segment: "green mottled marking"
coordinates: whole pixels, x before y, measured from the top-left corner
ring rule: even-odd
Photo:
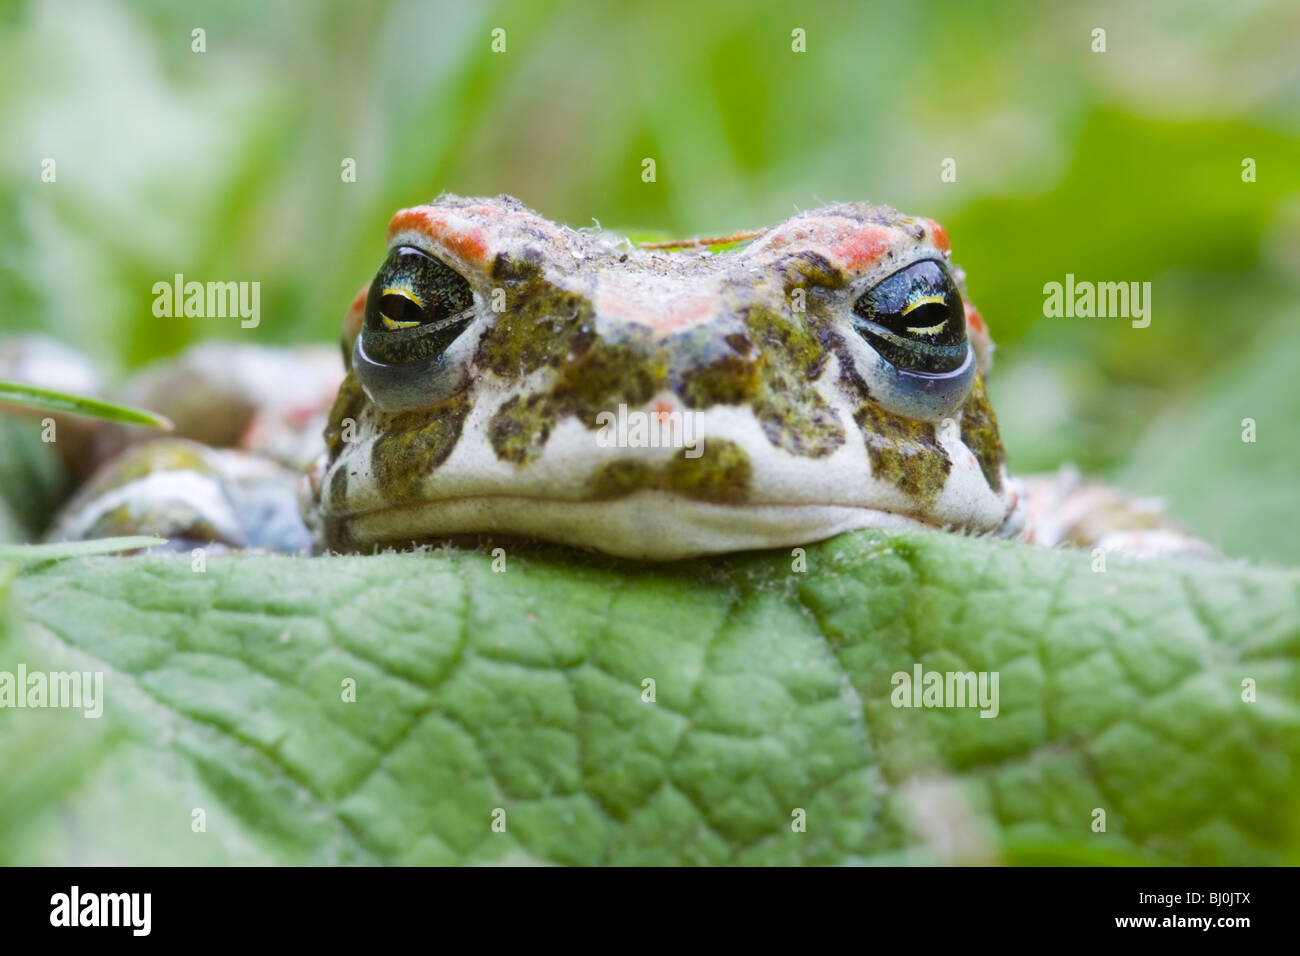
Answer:
[[[615,410],[621,403],[634,407],[644,404],[659,390],[667,387],[667,361],[662,351],[654,349],[647,332],[637,334],[622,342],[593,341],[581,355],[571,357],[560,367],[550,390],[511,398],[494,414],[489,426],[489,437],[498,458],[520,464],[531,462],[541,453],[552,429],[564,416],[574,416],[589,430],[597,427],[597,415],[603,410]]]
[[[344,419],[357,421],[366,404],[366,397],[355,375],[349,372],[343,380],[330,412],[324,435],[330,459],[335,460],[344,443],[342,436]]]
[[[744,501],[749,496],[752,474],[752,467],[748,457],[739,445],[729,441],[704,439],[702,454],[695,459],[676,454],[665,467],[665,489],[689,498],[717,503],[736,504]]]
[[[845,442],[845,433],[839,418],[813,387],[827,360],[826,351],[810,325],[798,313],[784,313],[760,307],[748,309],[747,322],[750,337],[757,343],[761,356],[760,388],[750,404],[768,439],[775,446],[797,455],[816,458],[831,454]]]
[[[622,341],[604,341],[595,334],[592,304],[580,294],[559,288],[542,277],[538,254],[521,258],[497,257],[492,276],[506,291],[506,301],[518,306],[501,314],[479,343],[476,363],[510,382],[546,366],[557,369],[552,383],[544,391],[511,397],[492,417],[487,434],[499,459],[526,465],[538,456],[560,418],[573,415],[588,428],[595,428],[597,413],[623,404],[641,405],[667,383],[667,360],[650,344],[650,334],[634,330]]]
[[[677,390],[689,408],[705,408],[718,404],[744,404],[758,395],[763,385],[761,374],[762,361],[758,350],[748,333],[738,322],[735,331],[721,336],[717,327],[711,325],[689,331],[684,335],[678,366],[673,371],[673,377],[677,383]]]
[[[611,499],[625,496],[639,490],[656,487],[656,471],[648,463],[631,459],[619,459],[600,466],[591,475],[588,484],[591,497],[597,499]]]
[[[771,270],[776,284],[767,299],[780,305],[751,304],[754,288],[728,288],[721,298],[735,303],[735,311],[742,317],[744,330],[721,339],[734,350],[730,356],[717,345],[699,352],[712,360],[683,378],[682,395],[689,406],[702,409],[714,404],[746,404],[752,409],[770,443],[792,454],[813,458],[829,455],[843,444],[846,434],[839,418],[814,387],[829,357],[815,327],[826,322],[825,290],[840,288],[847,279],[822,257],[806,251],[789,256]],[[802,292],[804,311],[795,311],[796,291]]]
[[[928,422],[909,419],[893,415],[871,402],[860,405],[854,416],[865,441],[873,476],[891,482],[918,504],[930,505],[941,493],[952,466],[946,452],[938,442],[934,425]]]
[[[613,339],[596,334],[591,303],[578,293],[559,288],[542,276],[540,252],[526,252],[522,257],[497,257],[491,277],[505,287],[512,310],[502,314],[480,342],[476,363],[510,382],[548,365],[556,374],[536,393],[515,395],[494,414],[488,434],[498,458],[524,465],[538,458],[557,422],[570,415],[592,430],[599,412],[646,405],[658,392],[671,391],[689,408],[702,410],[719,405],[749,407],[773,446],[804,457],[826,457],[845,441],[844,424],[814,386],[828,358],[817,329],[825,320],[816,298],[847,280],[824,259],[811,253],[793,254],[771,273],[761,288],[749,280],[733,283],[718,293],[718,319],[662,338],[649,328],[629,324]],[[795,289],[803,289],[809,310],[800,313],[791,308]]]
[[[594,340],[591,303],[582,295],[556,286],[542,277],[539,253],[528,249],[522,258],[513,259],[500,255],[493,263],[492,278],[505,292],[507,310],[497,316],[493,325],[479,341],[475,362],[505,379],[514,380],[545,366],[555,366],[572,354],[581,354]]]
[[[752,478],[752,466],[746,453],[734,442],[706,438],[703,442],[703,453],[697,458],[689,458],[679,452],[657,468],[640,460],[622,459],[602,465],[593,472],[587,484],[592,498],[605,499],[622,497],[640,490],[662,490],[695,500],[726,504],[740,504],[749,497]]]
[[[428,475],[448,458],[459,439],[471,402],[466,392],[430,408],[382,416],[376,429],[380,437],[374,443],[371,453],[371,470],[386,501],[393,502],[418,497],[422,483]]]
[[[961,437],[963,442],[973,453],[990,488],[997,493],[1002,490],[1002,469],[1006,456],[994,413],[988,399],[982,376],[976,375],[970,395],[962,409],[961,422]]]
[[[602,341],[595,344],[582,355],[564,364],[558,374],[554,391],[555,397],[589,428],[596,427],[595,416],[602,410],[614,410],[620,403],[634,406],[644,404],[658,391],[666,387],[668,362],[666,356],[652,344],[649,331],[632,330],[624,341]]]
[[[488,425],[488,435],[498,459],[521,464],[531,462],[539,455],[558,416],[554,409],[554,404],[548,395],[538,393],[527,397],[515,396],[504,403],[493,416]]]

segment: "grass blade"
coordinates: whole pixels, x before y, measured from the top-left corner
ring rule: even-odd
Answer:
[[[123,423],[151,427],[169,431],[173,428],[172,422],[162,415],[85,396],[78,396],[14,382],[0,381],[0,402],[51,411],[90,417]]]

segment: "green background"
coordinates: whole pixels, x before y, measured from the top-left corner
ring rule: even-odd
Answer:
[[[991,385],[1015,471],[1051,470],[1067,460],[1136,491],[1165,497],[1172,512],[1230,554],[1297,561],[1293,451],[1300,412],[1298,282],[1300,267],[1300,8],[1290,3],[1049,4],[883,3],[161,3],[88,2],[6,5],[0,18],[0,290],[5,328],[44,329],[95,354],[115,376],[202,338],[281,342],[333,340],[344,308],[380,261],[385,223],[393,211],[447,190],[465,194],[511,193],[558,222],[690,234],[760,226],[831,200],[867,199],[944,221],[975,300],[1001,348]],[[179,272],[193,278],[261,281],[262,326],[242,331],[234,320],[154,318],[151,285]],[[1042,286],[1069,274],[1091,281],[1151,281],[1152,326],[1136,331],[1123,319],[1045,319]],[[1241,442],[1241,419],[1256,419],[1257,443]],[[56,159],[57,183],[41,182],[41,160]],[[1242,158],[1257,161],[1257,183],[1242,182]],[[357,182],[341,181],[342,159],[356,159]],[[207,53],[191,52],[193,28],[205,29]],[[955,159],[957,182],[941,182],[940,162]],[[644,157],[656,159],[657,182],[641,181]],[[1106,29],[1106,53],[1092,52],[1092,29]],[[491,52],[491,31],[505,29],[506,52]],[[806,53],[792,52],[793,29],[805,30]]]

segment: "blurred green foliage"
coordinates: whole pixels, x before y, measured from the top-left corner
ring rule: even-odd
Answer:
[[[1146,491],[1144,460],[1201,475],[1196,492],[1174,494],[1177,514],[1233,553],[1300,560],[1290,483],[1244,499],[1240,475],[1248,460],[1235,423],[1254,416],[1278,463],[1296,444],[1297,386],[1283,378],[1251,393],[1211,437],[1178,424],[1196,409],[1223,409],[1204,389],[1235,368],[1228,394],[1257,375],[1246,356],[1297,352],[1300,263],[1300,7],[1288,2],[1061,5],[1032,3],[800,3],[751,0],[715,3],[193,3],[76,1],[8,4],[0,15],[0,283],[5,329],[44,329],[99,356],[114,374],[208,336],[274,342],[332,339],[344,308],[381,259],[384,227],[392,211],[442,192],[513,194],[557,221],[687,234],[760,226],[834,199],[869,199],[942,220],[1001,350],[992,388],[1015,470],[1049,469],[1068,459]],[[261,281],[263,324],[253,331],[221,319],[155,319],[151,286],[180,272],[192,278]],[[1069,273],[1093,281],[1152,281],[1153,324],[1138,331],[1121,319],[1044,319],[1042,286]],[[657,160],[657,182],[641,181],[642,158]],[[56,159],[57,182],[41,182],[42,159]],[[956,159],[957,182],[940,181],[943,159]],[[1258,181],[1242,182],[1242,158],[1256,160]],[[206,53],[191,52],[193,28],[206,31]],[[341,162],[356,159],[357,182],[342,182]],[[1092,52],[1094,28],[1106,29],[1107,52]],[[492,52],[491,30],[505,29],[506,52]],[[806,31],[806,53],[792,52],[794,29]]]

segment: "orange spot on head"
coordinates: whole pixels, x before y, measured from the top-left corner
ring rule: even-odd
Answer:
[[[653,323],[657,332],[666,333],[696,324],[711,317],[717,304],[708,298],[690,298],[676,301],[666,307],[662,313],[654,317]]]
[[[341,339],[346,349],[350,349],[353,343],[360,332],[364,321],[364,312],[369,289],[369,285],[365,285],[358,291],[345,314],[341,331]]]
[[[487,253],[486,233],[481,227],[465,225],[458,221],[454,225],[443,212],[432,207],[422,206],[398,211],[390,221],[387,233],[389,238],[402,231],[415,231],[428,238],[431,242],[440,244],[466,261],[481,264],[486,263]]]
[[[865,225],[853,219],[834,215],[826,217],[796,218],[758,238],[759,248],[777,249],[809,243],[818,251],[826,251],[836,266],[849,271],[860,271],[869,267],[883,256],[900,238],[898,230],[878,225]]]
[[[851,270],[860,270],[872,264],[887,250],[895,235],[890,229],[880,226],[859,227],[855,224],[854,228],[841,234],[832,249],[833,254],[839,259],[844,268]]]
[[[929,228],[930,235],[934,246],[942,252],[946,253],[951,251],[950,239],[947,232],[942,225],[935,221],[927,218],[925,222]]]
[[[487,256],[487,244],[484,238],[483,230],[476,227],[466,232],[446,236],[443,241],[444,245],[456,252],[463,259],[477,263],[485,263]]]
[[[594,301],[598,312],[611,318],[642,323],[649,326],[658,334],[668,334],[706,320],[713,315],[717,303],[713,297],[704,295],[685,295],[667,302],[659,295],[641,293],[611,278],[601,282],[596,291]]]
[[[435,211],[428,206],[403,209],[395,213],[388,226],[387,233],[389,239],[398,232],[411,230],[419,232],[432,238],[440,237],[442,226],[441,217],[436,215]]]
[[[349,317],[354,313],[363,313],[368,295],[369,289],[369,284],[362,286],[355,295],[349,307],[348,312]]]
[[[987,328],[978,310],[968,300],[963,299],[964,308],[968,327],[974,332],[981,335],[987,334]]]

